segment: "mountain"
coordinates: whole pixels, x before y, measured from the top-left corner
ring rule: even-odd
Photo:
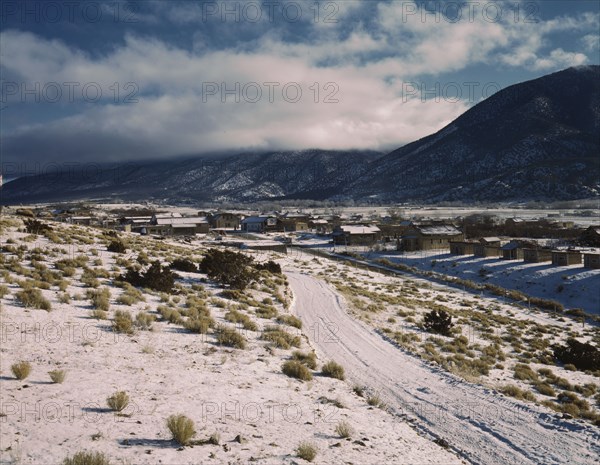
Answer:
[[[145,200],[163,201],[170,203],[191,203],[205,201],[250,201],[287,198],[302,199],[324,199],[339,193],[345,185],[363,175],[372,161],[382,156],[381,152],[367,151],[338,151],[304,150],[304,151],[245,154],[216,157],[201,157],[177,160],[121,163],[104,165],[86,164],[71,166],[63,171],[57,170],[42,175],[22,177],[4,185],[2,189],[1,203],[6,204],[88,199],[140,201]]]
[[[394,151],[382,158],[366,173],[346,187],[343,193],[347,196],[382,200],[469,201],[554,200],[589,198],[600,195],[600,66],[572,68],[537,79],[508,87],[475,106],[438,132]]]
[[[473,107],[439,132],[409,144],[386,155],[369,151],[332,151],[314,150],[244,154],[226,156],[94,166],[19,178],[3,186],[1,196],[2,204],[91,199],[152,200],[176,203],[211,201],[253,201],[269,199],[350,199],[386,202],[409,201],[435,202],[440,201],[485,202],[543,200],[571,200],[600,196],[600,66],[586,66],[569,69],[506,88]]]

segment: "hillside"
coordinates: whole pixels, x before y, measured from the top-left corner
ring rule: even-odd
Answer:
[[[353,151],[345,152],[314,150],[234,155],[218,157],[201,157],[166,161],[134,162],[105,165],[84,165],[64,171],[20,178],[5,185],[2,192],[2,204],[90,199],[142,201],[149,200],[179,203],[206,201],[250,201],[280,198],[308,198],[321,199],[330,197],[341,191],[344,185],[362,175],[371,161],[382,155],[378,152]]]
[[[370,151],[332,151],[314,150],[256,153],[144,162],[126,162],[112,165],[86,166],[21,178],[3,186],[1,203],[8,204],[68,200],[103,199],[136,201],[147,200],[175,203],[192,203],[206,201],[253,201],[271,199],[348,199],[385,202],[410,201],[428,202],[451,201],[471,202],[550,201],[592,198],[600,196],[600,66],[588,66],[569,69],[506,88],[475,106],[435,134],[409,144],[386,155]]]
[[[439,132],[396,150],[379,160],[371,170],[346,188],[344,194],[357,198],[371,197],[382,200],[471,201],[562,200],[595,197],[600,193],[600,66],[569,69],[534,80],[512,86],[497,93],[469,110]]]

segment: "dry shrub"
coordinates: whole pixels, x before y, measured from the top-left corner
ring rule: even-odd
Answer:
[[[167,418],[167,426],[173,437],[176,442],[183,446],[187,445],[196,434],[194,422],[184,415],[181,414],[177,415],[172,415]]]
[[[289,377],[290,377],[304,381],[308,381],[312,380],[313,376],[311,371],[303,364],[297,361],[293,360],[288,360],[283,364],[282,368],[282,372]]]
[[[30,363],[26,361],[20,361],[10,366],[13,374],[18,380],[22,380],[26,379],[29,375],[32,367]]]

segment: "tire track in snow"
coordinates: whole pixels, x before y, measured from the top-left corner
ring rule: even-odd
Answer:
[[[349,315],[343,298],[323,281],[297,271],[286,273],[295,296],[293,310],[301,319],[308,337],[322,359],[334,359],[345,367],[349,380],[375,389],[391,409],[410,420],[416,418],[415,426],[434,437],[442,438],[471,463],[481,465],[526,465],[553,464],[584,465],[600,463],[600,434],[593,426],[560,419],[531,404],[526,404],[503,396],[488,388],[464,381],[397,348],[371,328]]]

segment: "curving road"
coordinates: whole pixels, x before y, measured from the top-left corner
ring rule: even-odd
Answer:
[[[350,382],[367,386],[381,397],[391,409],[414,423],[417,428],[434,437],[446,440],[452,449],[469,462],[480,465],[549,465],[554,464],[583,465],[600,463],[600,430],[587,423],[563,420],[545,412],[536,406],[507,398],[483,386],[468,383],[397,348],[371,328],[349,315],[343,298],[323,281],[297,271],[286,272],[295,297],[293,310],[302,320],[305,333],[321,359],[333,359],[344,366]]]

